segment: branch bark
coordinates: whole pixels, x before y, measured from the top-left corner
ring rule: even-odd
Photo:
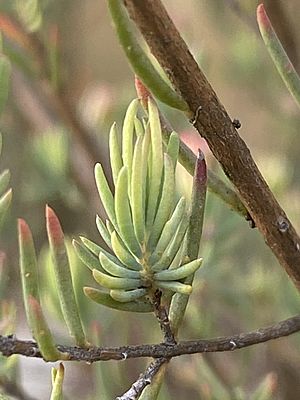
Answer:
[[[119,360],[125,360],[131,358],[140,358],[144,357],[161,358],[169,358],[187,354],[191,354],[213,352],[233,351],[293,334],[300,331],[300,314],[268,327],[245,333],[238,334],[227,337],[222,337],[192,341],[183,341],[173,345],[164,343],[158,344],[121,346],[119,347],[92,347],[88,349],[83,348],[59,345],[57,346],[58,350],[68,354],[70,361],[82,361],[91,363],[96,361]],[[32,341],[26,341],[18,340],[14,335],[4,336],[0,335],[0,351],[4,356],[8,357],[15,354],[36,358],[43,358],[36,343]]]
[[[191,121],[201,136],[205,138],[212,152],[221,165],[225,173],[237,189],[240,197],[266,242],[295,284],[300,291],[300,239],[291,223],[273,195],[255,163],[245,143],[239,135],[225,109],[219,100],[216,94],[197,64],[166,11],[160,0],[123,0],[131,19],[135,22],[154,55],[168,76],[174,87],[187,103],[193,117]]]

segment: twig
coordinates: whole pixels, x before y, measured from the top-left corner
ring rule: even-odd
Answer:
[[[300,331],[300,314],[268,327],[245,333],[224,337],[219,337],[211,339],[204,339],[193,341],[183,341],[173,345],[161,344],[132,345],[128,346],[112,347],[93,347],[86,349],[76,347],[59,345],[57,347],[61,352],[68,353],[70,361],[78,361],[91,362],[113,360],[123,360],[131,358],[137,358],[148,357],[159,358],[163,357],[168,358],[174,357],[186,354],[233,351],[293,334]],[[25,341],[16,339],[14,335],[6,336],[0,335],[0,351],[4,356],[8,357],[15,354],[36,358],[42,358],[36,343],[32,341]]]
[[[161,368],[165,363],[169,362],[170,358],[162,357],[156,360],[151,362],[144,373],[132,384],[129,390],[125,392],[122,396],[118,397],[117,400],[135,400],[139,398],[146,386],[151,384],[154,378],[159,372]],[[166,307],[161,304],[161,298],[162,294],[160,290],[157,290],[153,295],[151,300],[154,308],[154,313],[160,325],[162,331],[164,335],[164,344],[172,346],[176,344],[176,341],[170,325],[170,321],[168,315]]]
[[[161,367],[164,363],[168,361],[168,359],[162,358],[157,358],[159,359],[155,360],[149,365],[144,373],[140,375],[140,376],[132,385],[128,391],[121,396],[116,399],[117,400],[134,400],[138,399],[145,388],[150,384],[151,384],[155,376],[159,371]]]
[[[170,323],[167,310],[166,311],[166,307],[161,304],[161,298],[162,294],[160,290],[157,290],[154,294],[152,299],[151,300],[152,303],[154,308],[154,313],[160,325],[162,331],[164,335],[164,343],[167,344],[172,345],[176,344],[176,341],[173,333],[171,329]]]
[[[201,107],[198,117],[194,123],[195,128],[206,140],[215,157],[220,163],[225,173],[234,185],[239,193],[240,197],[268,245],[300,291],[300,239],[291,223],[270,190],[253,159],[248,148],[234,127],[231,120],[216,94],[200,69],[163,6],[160,0],[125,0],[124,3],[129,13],[130,17],[134,20],[149,46],[152,52],[168,76],[174,87],[182,96],[190,108],[188,114],[196,115],[197,111]]]

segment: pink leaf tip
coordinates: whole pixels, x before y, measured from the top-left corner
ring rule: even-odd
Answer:
[[[271,24],[271,23],[265,10],[265,8],[263,4],[259,4],[257,8],[257,19],[259,26],[265,29],[266,29],[270,28]]]
[[[65,242],[64,241],[64,235],[58,218],[55,213],[53,209],[51,209],[47,204],[46,206],[46,222],[48,235],[49,239],[53,244],[54,245],[60,245]]]

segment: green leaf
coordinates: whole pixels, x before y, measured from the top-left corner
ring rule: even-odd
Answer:
[[[111,128],[109,136],[109,144],[110,162],[112,171],[112,175],[114,184],[116,184],[117,179],[119,172],[123,165],[120,148],[118,142],[118,138],[117,127],[116,123],[114,123]]]
[[[70,267],[62,229],[59,221],[53,210],[48,205],[46,208],[46,217],[48,238],[50,246],[56,280],[57,289],[64,319],[68,327],[71,336],[74,337],[76,344],[81,347],[86,347],[88,344],[85,337],[75,295]]]
[[[129,290],[128,291],[122,290],[112,290],[110,291],[110,295],[114,300],[125,303],[133,301],[138,299],[146,295],[147,293],[147,289],[143,288],[137,288],[139,289]]]
[[[295,69],[284,49],[267,15],[263,4],[260,4],[257,8],[257,20],[261,34],[267,49],[280,75],[289,91],[292,95],[300,108],[300,78]]]
[[[122,153],[123,165],[127,167],[128,175],[128,181],[131,182],[132,163],[133,159],[133,142],[134,126],[134,122],[137,111],[139,104],[139,99],[134,99],[130,104],[127,109],[123,124],[122,135]],[[130,197],[130,187],[128,187],[128,194]]]
[[[53,386],[51,394],[50,400],[63,400],[63,391],[64,371],[64,367],[62,363],[60,363],[58,369],[52,368],[52,386]]]
[[[31,325],[30,327],[33,335],[38,345],[40,351],[43,357],[47,361],[56,361],[60,359],[67,360],[69,359],[68,355],[57,350],[50,330],[47,324],[40,305],[37,299],[30,295],[29,294],[28,301],[28,307],[31,317]]]
[[[184,217],[185,219],[186,202],[184,198],[185,197],[181,197],[177,204],[173,213],[169,220],[165,224],[162,232],[156,247],[149,260],[149,263],[152,265],[160,259],[165,251],[167,247],[172,241],[181,222]]]
[[[130,22],[123,5],[119,0],[108,0],[109,9],[111,14],[118,37],[121,45],[134,71],[140,78],[146,86],[150,88],[154,96],[158,98],[161,101],[173,107],[183,111],[187,111],[188,107],[184,100],[173,90],[170,87],[161,77],[152,64],[150,60],[139,44],[136,38],[136,33],[131,30]]]
[[[109,294],[97,289],[89,287],[85,287],[84,292],[87,297],[92,300],[99,304],[121,311],[135,312],[139,312],[143,313],[152,312],[154,307],[148,302],[144,301],[133,301],[124,303],[114,300]]]
[[[142,254],[140,246],[135,235],[131,214],[130,206],[128,196],[128,168],[124,165],[121,170],[118,177],[117,184],[115,190],[115,211],[116,215],[117,223],[122,240],[128,248],[136,257],[140,258]]]
[[[170,264],[180,248],[186,232],[188,225],[188,220],[183,218],[181,222],[176,231],[175,235],[162,255],[162,257],[155,263],[151,269],[154,271],[160,271],[160,270],[168,268]]]
[[[142,267],[141,266],[134,257],[128,250],[116,232],[114,231],[111,236],[112,249],[117,257],[121,262],[121,263],[125,265],[129,268],[133,270],[140,271]]]
[[[191,285],[187,285],[179,282],[167,281],[157,281],[156,284],[159,288],[164,289],[165,289],[178,293],[186,295],[190,295],[192,291],[192,287]]]
[[[179,137],[177,133],[173,131],[170,135],[167,146],[167,150],[166,151],[169,156],[173,162],[174,169],[175,169],[178,158],[179,153],[180,141]]]
[[[111,243],[111,235],[106,226],[103,222],[101,218],[97,215],[96,218],[96,225],[99,232],[103,240],[104,240],[108,247],[112,248]]]
[[[158,110],[153,101],[149,99],[148,105],[149,119],[151,135],[151,156],[152,154],[150,173],[150,183],[148,199],[147,210],[146,225],[148,230],[150,230],[152,226],[156,213],[158,202],[162,178],[163,166],[163,160],[162,137],[161,129]]]
[[[104,173],[101,164],[97,163],[95,166],[95,178],[97,187],[100,197],[101,201],[109,219],[116,229],[117,229],[117,223],[115,213],[113,196],[108,184]]]
[[[153,278],[156,280],[166,280],[164,281],[180,280],[189,276],[194,273],[200,268],[202,261],[202,259],[198,259],[190,262],[179,267],[175,269],[170,269],[158,272],[154,274]]]
[[[170,157],[166,153],[164,156],[164,179],[162,189],[161,198],[158,207],[154,222],[152,227],[150,237],[147,246],[148,250],[153,250],[156,246],[156,245],[166,223],[170,217],[174,207],[175,187],[175,177],[174,172],[173,163]]]
[[[82,245],[77,241],[73,239],[72,243],[76,253],[79,258],[90,270],[97,269],[104,271],[101,266],[99,260],[97,255],[97,257],[90,251],[84,246]]]
[[[143,162],[143,154],[142,150],[143,144],[143,137],[139,136],[137,139],[134,150],[133,163],[132,168],[131,189],[131,193],[130,197],[131,201],[132,218],[135,233],[140,245],[143,245],[145,237],[145,218],[144,195],[144,185]]]
[[[184,252],[191,261],[197,259],[199,252],[200,244],[202,233],[206,196],[207,182],[207,170],[203,152],[199,151],[195,168],[193,183],[191,202],[191,206],[189,218],[189,223],[184,245]],[[188,303],[189,297],[182,293],[180,294],[175,294],[172,299],[171,303],[169,317],[174,334],[177,332],[181,323]],[[185,279],[184,283],[187,284],[192,285],[194,274],[192,274]]]
[[[18,219],[18,234],[19,242],[20,260],[20,264],[22,287],[25,310],[29,326],[31,326],[31,314],[29,308],[28,300],[29,296],[33,297],[35,299],[40,302],[38,282],[37,263],[36,255],[32,235],[29,227],[23,219]]]
[[[120,266],[120,264],[115,262],[112,258],[113,257],[108,257],[105,253],[101,252],[99,256],[99,259],[102,266],[104,270],[113,276],[123,278],[135,278],[139,279],[141,274],[137,271],[131,270],[123,266]]]
[[[25,310],[28,324],[33,336],[37,342],[44,359],[48,361],[54,361],[68,357],[57,350],[54,343],[50,330],[43,315],[40,303],[39,289],[38,282],[37,263],[35,250],[32,235],[29,227],[24,220],[20,219],[19,218],[18,223],[19,249],[20,251],[20,264],[22,287]]]
[[[95,269],[91,272],[93,272],[93,276],[97,283],[102,286],[109,289],[122,289],[126,290],[139,288],[139,287],[143,285],[143,281],[141,279],[125,278],[119,278],[108,275],[105,273],[103,273],[98,270]]]

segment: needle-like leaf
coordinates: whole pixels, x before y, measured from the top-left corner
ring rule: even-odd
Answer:
[[[136,34],[132,31],[128,16],[121,1],[117,0],[108,0],[109,8],[120,43],[134,71],[141,79],[147,87],[151,88],[152,93],[161,101],[172,107],[185,111],[188,109],[187,105],[183,99],[164,81],[156,70],[148,57],[139,44],[136,38]]]
[[[279,73],[289,91],[295,99],[300,108],[300,78],[295,69],[284,49],[268,17],[263,4],[260,4],[257,8],[257,20],[261,34],[267,49],[268,50]]]
[[[72,279],[67,252],[64,240],[64,235],[59,221],[53,210],[48,205],[46,208],[46,220],[48,237],[54,269],[56,279],[56,283],[61,306],[62,312],[70,333],[78,346],[85,347],[88,345],[84,333],[75,296]]]

